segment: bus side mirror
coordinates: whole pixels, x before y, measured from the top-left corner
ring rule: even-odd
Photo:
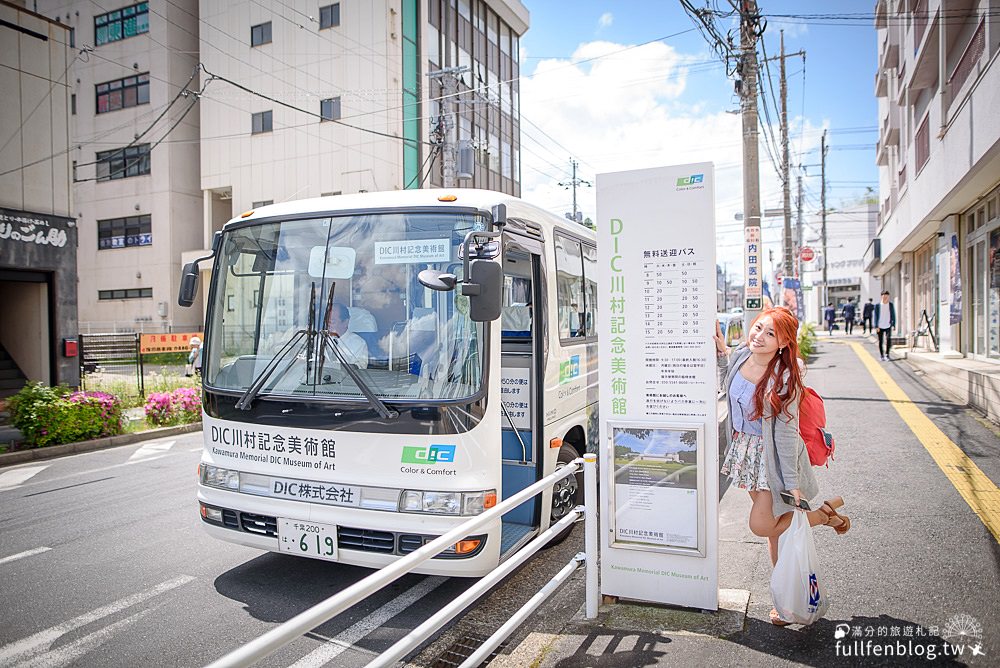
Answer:
[[[192,262],[185,265],[182,271],[178,297],[178,304],[183,307],[189,307],[193,304],[197,291],[199,276],[199,271],[197,263]]]
[[[490,322],[500,317],[501,311],[503,280],[503,271],[501,265],[495,261],[484,259],[475,259],[469,263],[469,278],[462,284],[461,293],[469,298],[470,307],[469,312],[470,319],[475,322]]]
[[[454,289],[457,283],[457,277],[453,274],[431,269],[426,269],[419,272],[417,277],[419,282],[425,287],[437,291],[450,291]]]

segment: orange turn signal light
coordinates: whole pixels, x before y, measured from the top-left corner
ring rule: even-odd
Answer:
[[[453,202],[457,200],[457,195],[443,195],[438,197],[438,200],[442,202]]]
[[[466,539],[455,544],[455,553],[461,555],[468,554],[476,550],[481,543],[481,539]]]
[[[564,442],[562,438],[552,438],[550,441],[550,448],[555,449],[561,448]]]
[[[241,218],[246,218],[251,216],[254,214],[254,210],[250,210],[241,214]]]
[[[484,509],[489,509],[493,507],[497,504],[497,496],[495,492],[487,492],[484,496]]]

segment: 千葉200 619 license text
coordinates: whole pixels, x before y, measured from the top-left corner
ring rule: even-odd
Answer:
[[[278,518],[278,539],[280,551],[298,555],[335,561],[338,557],[337,542],[337,527],[332,525]]]

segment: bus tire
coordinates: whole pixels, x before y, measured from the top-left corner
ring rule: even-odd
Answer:
[[[566,477],[553,486],[552,497],[552,505],[550,513],[550,525],[555,524],[574,508],[584,503],[583,473],[581,468],[575,475]],[[558,470],[579,458],[579,454],[571,445],[563,444],[559,451],[556,468]],[[548,545],[553,546],[565,540],[573,530],[572,524],[551,540]]]

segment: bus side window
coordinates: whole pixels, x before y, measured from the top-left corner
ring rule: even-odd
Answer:
[[[555,234],[557,306],[559,333],[561,340],[586,337],[586,306],[581,246],[580,242]]]
[[[592,337],[597,335],[598,308],[597,303],[597,291],[598,271],[597,252],[596,247],[584,244],[582,248],[584,271],[585,297],[585,336]]]

